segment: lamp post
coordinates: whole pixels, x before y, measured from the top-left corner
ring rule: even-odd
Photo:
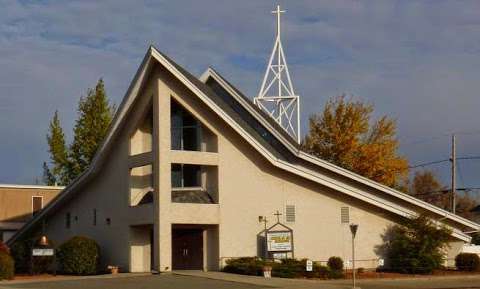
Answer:
[[[352,235],[352,277],[353,289],[356,289],[356,283],[355,264],[355,238],[358,228],[358,224],[350,224],[350,228]]]
[[[34,265],[34,257],[48,256],[52,256],[53,258],[53,273],[55,277],[56,275],[56,258],[55,249],[53,245],[54,244],[50,242],[45,234],[42,234],[42,235],[38,241],[34,243],[32,248],[30,262],[30,274],[33,275],[34,273],[33,267]]]

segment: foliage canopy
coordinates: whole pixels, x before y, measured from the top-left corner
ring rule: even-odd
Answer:
[[[43,175],[44,183],[51,185],[56,184],[63,185],[67,185],[74,179],[87,169],[106,134],[111,122],[115,110],[114,106],[110,104],[106,94],[103,80],[101,78],[97,83],[94,89],[88,89],[87,95],[81,97],[78,106],[78,116],[75,124],[73,141],[68,147],[65,140],[65,135],[61,126],[58,111],[56,111],[50,123],[47,141],[49,146],[50,160],[51,167],[46,163],[43,164]]]
[[[348,99],[344,96],[338,96],[330,99],[326,104],[322,113],[312,115],[309,120],[309,131],[302,144],[304,150],[320,158],[357,173],[361,175],[389,186],[397,186],[401,178],[405,177],[408,171],[408,163],[406,159],[398,155],[397,151],[399,143],[396,137],[396,124],[394,120],[385,116],[371,123],[371,116],[374,109],[374,105]]]
[[[405,220],[402,224],[391,226],[383,236],[384,243],[380,248],[380,253],[386,257],[388,269],[402,273],[431,273],[432,271],[441,267],[444,260],[444,250],[449,247],[448,243],[450,239],[451,231],[445,227],[435,225],[428,217],[420,215],[421,216]]]

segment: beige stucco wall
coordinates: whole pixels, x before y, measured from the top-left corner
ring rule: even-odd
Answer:
[[[4,187],[0,186],[0,222],[27,222],[32,216],[32,196],[39,196],[43,197],[43,208],[60,192],[61,188],[31,187],[33,188],[19,186],[16,188],[12,186],[8,187]]]
[[[375,248],[382,243],[381,237],[387,227],[398,220],[397,216],[287,172],[277,169],[194,96],[163,70],[157,70],[158,76],[148,81],[116,140],[103,167],[90,183],[79,189],[79,194],[48,220],[47,232],[54,241],[61,242],[74,235],[87,235],[97,240],[101,246],[104,265],[119,265],[124,270],[138,270],[147,264],[131,260],[137,256],[144,256],[146,247],[129,249],[133,240],[145,241],[145,236],[132,235],[131,226],[153,224],[154,234],[155,267],[162,271],[171,271],[171,224],[219,225],[209,230],[206,236],[208,253],[207,269],[216,269],[225,258],[257,255],[257,235],[264,227],[258,220],[258,216],[267,216],[270,226],[275,220],[273,214],[277,210],[284,214],[285,205],[296,205],[296,222],[286,224],[294,230],[295,257],[323,261],[332,256],[339,256],[346,260],[351,259],[349,226],[340,222],[340,207],[350,207],[350,221],[360,225],[357,237],[357,260],[373,260],[379,258]],[[218,166],[218,205],[171,204],[171,163],[183,160],[187,162]],[[191,112],[212,132],[218,136],[218,153],[191,152],[183,154],[170,151],[170,97],[174,98]],[[129,207],[129,167],[144,164],[149,158],[153,158],[154,187],[156,192],[154,204],[137,207]],[[151,103],[154,111],[153,151],[148,157],[129,157],[129,138],[142,114]],[[71,229],[65,229],[65,215],[68,211],[72,215]],[[376,267],[375,261],[366,261],[357,265],[364,267]],[[93,209],[97,209],[97,225],[93,227]],[[105,219],[111,218],[111,224],[107,225]]]

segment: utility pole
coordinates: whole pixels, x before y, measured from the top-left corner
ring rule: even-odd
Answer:
[[[452,134],[452,145],[451,150],[452,148],[451,155],[451,178],[452,176],[451,183],[452,211],[454,215],[456,212],[456,138],[455,134]]]

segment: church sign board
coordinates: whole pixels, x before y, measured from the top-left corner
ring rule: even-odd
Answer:
[[[267,233],[267,247],[268,251],[273,252],[288,252],[292,251],[292,232],[290,231],[270,231],[268,232]]]
[[[33,248],[32,251],[32,256],[53,256],[54,254],[54,249],[50,248]]]

